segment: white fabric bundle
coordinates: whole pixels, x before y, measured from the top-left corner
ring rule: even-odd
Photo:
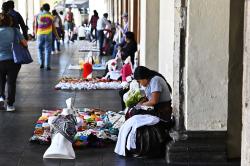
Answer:
[[[134,116],[128,119],[122,126],[119,131],[118,139],[116,145],[114,152],[120,155],[125,156],[126,156],[125,149],[126,146],[129,151],[131,148],[135,149],[136,147],[136,129],[142,126],[149,125],[147,126],[156,124],[159,122],[159,118],[155,116],[147,115],[134,115]]]
[[[43,156],[43,158],[52,158],[69,159],[75,159],[75,153],[72,146],[72,143],[68,140],[60,133],[59,132],[52,136],[51,146],[50,144],[50,146],[46,151]],[[70,98],[66,100],[67,108],[63,109],[61,115],[66,115],[64,116],[71,114],[75,115],[75,112],[72,107],[72,99]],[[49,119],[50,126],[55,118],[56,117],[51,117],[53,118]]]

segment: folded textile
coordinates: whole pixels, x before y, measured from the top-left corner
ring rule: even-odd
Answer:
[[[71,113],[70,115],[62,116],[64,115],[59,115],[52,123],[52,128],[53,134],[57,133],[57,132],[61,133],[64,137],[72,143],[74,142],[74,136],[75,136],[77,132],[75,127],[77,124],[77,122],[75,118]]]
[[[114,152],[120,155],[125,156],[126,156],[125,147],[129,148],[127,149],[134,148],[135,148],[136,142],[136,129],[142,126],[147,125],[153,125],[158,123],[159,122],[159,118],[155,116],[147,115],[134,115],[134,116],[128,119],[121,127],[119,131],[118,139],[116,145]]]

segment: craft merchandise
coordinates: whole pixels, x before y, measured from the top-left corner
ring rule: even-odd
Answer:
[[[155,116],[147,115],[136,115],[130,118],[121,126],[118,138],[114,152],[120,155],[125,156],[126,156],[126,152],[125,147],[129,150],[132,148],[135,149],[136,147],[136,129],[142,126],[149,125],[147,126],[156,124],[159,122],[159,118]]]
[[[60,115],[59,115],[51,121],[49,123],[51,130],[52,134],[52,139],[50,147],[47,149],[43,156],[43,158],[52,158],[71,159],[75,159],[75,153],[73,149],[72,144],[74,141],[74,137],[77,133],[76,128],[77,121],[76,120],[76,112],[73,107],[72,104],[72,98],[70,98],[66,100],[67,108],[64,108]]]
[[[73,147],[84,147],[88,146],[97,147],[102,147],[107,143],[111,141],[116,141],[120,126],[125,122],[125,116],[123,112],[116,113],[116,112],[100,110],[101,109],[80,108],[82,109],[78,109],[76,117],[77,125],[76,123],[77,128],[77,132],[73,139]],[[51,135],[52,135],[49,124],[56,118],[61,115],[62,110],[43,110],[42,115],[38,120],[35,126],[35,130],[32,137],[30,138],[30,142],[42,144],[51,144]]]
[[[119,81],[110,81],[103,79],[83,79],[79,78],[63,77],[55,87],[55,89],[60,90],[83,90],[100,89],[121,89],[122,87],[121,82]]]

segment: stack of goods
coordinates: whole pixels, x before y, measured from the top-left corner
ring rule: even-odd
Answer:
[[[86,146],[90,146],[101,147],[106,142],[111,140],[116,142],[117,138],[118,132],[121,126],[125,121],[125,116],[122,114],[109,111],[107,112],[97,109],[90,109],[87,108],[78,110],[78,114],[76,118],[77,120],[77,133],[74,138],[73,146],[78,147]],[[50,126],[48,122],[49,117],[56,116],[60,115],[61,110],[42,110],[42,116],[37,120],[35,127],[34,135],[30,138],[30,142],[33,142],[41,144],[51,144],[51,133]]]
[[[89,52],[90,51],[95,52],[99,52],[99,49],[97,47],[89,46],[84,46],[78,50],[80,51],[78,52]]]
[[[64,77],[59,82],[55,87],[55,89],[60,90],[83,90],[100,89],[121,89],[122,87],[121,82],[119,81],[110,81],[103,79],[84,79],[80,78]]]

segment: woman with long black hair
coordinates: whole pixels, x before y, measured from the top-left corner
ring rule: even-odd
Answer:
[[[120,129],[116,146],[114,152],[120,155],[126,156],[130,154],[137,156],[155,157],[159,157],[165,154],[164,151],[165,151],[166,143],[171,139],[168,132],[173,125],[171,117],[172,112],[171,101],[171,93],[172,89],[164,77],[159,73],[155,71],[149,69],[143,66],[138,66],[134,72],[134,78],[144,87],[145,93],[145,98],[142,100],[135,106],[129,110],[126,114],[127,119]]]
[[[155,71],[151,70],[146,67],[142,66],[138,66],[135,70],[134,73],[134,77],[140,84],[142,86],[145,88],[145,92],[146,98],[140,102],[141,105],[148,106],[153,106],[155,110],[156,115],[163,120],[167,120],[166,121],[170,120],[172,111],[171,102],[171,95],[172,91],[171,87],[165,78],[159,73]]]

